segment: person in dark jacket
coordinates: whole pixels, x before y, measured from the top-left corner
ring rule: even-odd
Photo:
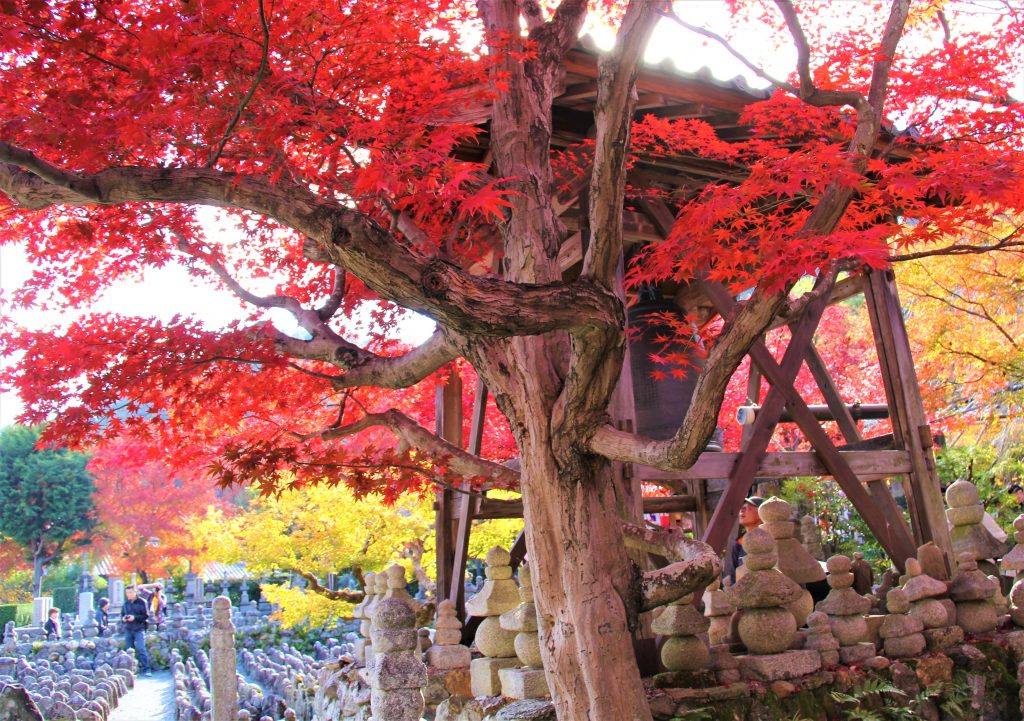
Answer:
[[[147,603],[138,596],[137,588],[130,586],[125,589],[126,600],[121,610],[121,619],[124,625],[126,650],[134,647],[136,657],[140,665],[140,671],[146,675],[152,675],[146,650],[145,639],[145,633],[148,623]]]
[[[110,624],[109,617],[109,599],[105,597],[100,597],[98,604],[98,608],[96,618],[98,629],[101,636],[105,635]]]
[[[60,621],[60,608],[54,607],[49,610],[49,616],[44,625],[45,636],[47,641],[56,640],[60,640],[61,636]]]

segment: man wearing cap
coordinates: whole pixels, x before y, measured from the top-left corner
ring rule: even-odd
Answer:
[[[758,512],[759,507],[765,500],[757,495],[746,498],[739,512],[739,523],[742,528],[742,533],[731,545],[724,561],[723,576],[729,578],[732,583],[736,583],[736,571],[742,563],[742,558],[746,555],[743,546],[743,534],[763,524]]]

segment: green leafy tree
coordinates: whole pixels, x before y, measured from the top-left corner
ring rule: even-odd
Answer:
[[[37,427],[11,426],[0,431],[0,517],[0,535],[22,546],[33,567],[33,594],[40,594],[44,568],[60,560],[68,549],[86,540],[95,523],[93,516],[93,494],[95,490],[92,476],[86,469],[87,457],[80,453],[58,448],[36,448],[41,433]]]

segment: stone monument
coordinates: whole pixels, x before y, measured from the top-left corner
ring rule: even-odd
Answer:
[[[499,617],[499,623],[504,630],[516,632],[514,647],[517,657],[524,666],[520,667],[498,669],[502,695],[519,700],[550,697],[543,667],[538,632],[537,613],[535,605],[529,566],[524,563],[520,566],[518,576],[520,605]]]
[[[427,649],[427,659],[430,666],[440,670],[445,670],[469,668],[471,659],[471,652],[468,647],[461,645],[462,631],[462,624],[457,616],[455,604],[452,600],[447,599],[438,604],[433,645]]]
[[[871,600],[853,591],[854,575],[851,571],[852,561],[848,556],[836,555],[829,558],[827,562],[828,575],[827,580],[831,590],[826,598],[817,604],[816,610],[827,614],[834,635],[840,644],[840,658],[843,664],[853,664],[862,662],[875,655],[874,645],[868,641],[868,626],[864,616],[870,609],[872,604]]]
[[[705,615],[709,620],[708,636],[711,646],[731,642],[731,619],[736,610],[729,599],[728,589],[720,589],[717,579],[708,589],[703,596]]]
[[[822,666],[827,668],[838,665],[840,644],[832,632],[828,616],[823,612],[815,611],[808,618],[808,634],[803,648],[817,650],[821,658]]]
[[[225,595],[214,599],[212,606],[213,616],[213,623],[210,633],[210,681],[212,701],[212,721],[236,721],[238,713],[238,696],[234,634],[235,628],[231,619],[231,601]]]
[[[1024,515],[1018,515],[1013,522],[1014,532],[1014,537],[1016,544],[1007,554],[1003,556],[1000,562],[1000,569],[1004,572],[1011,571],[1015,573],[1020,577],[1020,573],[1024,568]]]
[[[417,632],[415,627],[416,615],[408,604],[396,598],[382,598],[375,604],[370,631],[374,652],[368,675],[370,679],[372,719],[383,721],[420,721],[425,708],[422,690],[426,683],[426,669],[417,652]]]
[[[486,555],[485,581],[479,593],[466,603],[466,614],[484,619],[476,631],[475,642],[477,647],[484,657],[471,661],[471,685],[474,696],[495,696],[501,692],[499,671],[503,668],[511,668],[519,665],[515,647],[516,633],[502,628],[499,619],[502,614],[519,606],[518,586],[513,579],[510,553],[499,547],[494,547]]]
[[[978,569],[978,563],[971,551],[965,551],[960,554],[958,561],[958,569],[950,587],[950,596],[956,605],[957,623],[966,633],[975,635],[989,633],[995,630],[999,621],[992,599],[997,586]]]
[[[655,618],[651,628],[654,633],[667,637],[662,647],[660,655],[662,663],[669,672],[695,672],[707,668],[709,660],[709,646],[701,636],[709,629],[710,623],[693,605],[693,594],[687,594],[664,608],[660,615]]]
[[[1001,558],[1007,551],[1006,544],[994,538],[982,524],[985,511],[980,499],[977,487],[973,483],[963,480],[957,480],[946,489],[945,498],[947,506],[946,515],[952,527],[950,533],[953,551],[958,560],[967,552],[976,561]]]
[[[818,528],[814,518],[809,515],[804,515],[801,520],[801,534],[802,544],[807,552],[815,559],[819,561],[825,561],[825,554],[822,545]]]
[[[955,605],[951,610],[944,601],[948,585],[924,573],[918,560],[911,558],[906,561],[907,580],[902,588],[909,603],[909,614],[921,620],[924,630],[924,634],[929,650],[935,651],[963,642],[963,632],[955,623]]]
[[[909,613],[910,604],[903,589],[895,588],[887,592],[887,606],[889,613],[882,622],[879,634],[884,643],[884,654],[891,658],[908,658],[920,655],[926,649],[926,641],[922,632],[924,627],[922,621]]]

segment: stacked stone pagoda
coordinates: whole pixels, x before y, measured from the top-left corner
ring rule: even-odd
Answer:
[[[947,506],[946,515],[949,522],[952,526],[950,533],[954,555],[959,559],[964,553],[968,554],[976,561],[1001,558],[1007,551],[1006,544],[996,539],[982,524],[985,512],[977,488],[974,484],[964,480],[958,480],[947,488],[945,496]]]
[[[708,636],[711,646],[730,642],[732,634],[732,617],[736,610],[729,597],[728,589],[721,589],[717,581],[708,588],[703,597],[705,616],[709,619]]]
[[[441,670],[450,670],[470,667],[471,652],[468,647],[461,645],[462,633],[462,622],[458,619],[454,601],[447,599],[438,604],[433,644],[427,649],[427,657],[429,665],[433,668]]]
[[[926,574],[917,559],[910,558],[906,563],[907,578],[902,589],[909,604],[909,613],[920,620],[923,626],[923,631],[929,650],[935,651],[962,642],[964,633],[955,623],[955,605],[950,613],[950,603],[946,602],[947,584]]]
[[[406,571],[403,567],[396,564],[389,567],[384,574],[384,582],[386,585],[386,589],[384,593],[384,598],[393,598],[405,603],[415,614],[419,607],[417,603],[407,591]]]
[[[868,641],[868,626],[864,615],[870,610],[872,603],[870,599],[856,593],[853,589],[854,575],[851,571],[852,561],[848,556],[836,555],[827,560],[828,575],[827,580],[831,589],[829,595],[816,605],[816,610],[824,613],[828,616],[832,631],[840,645],[840,658],[843,664],[853,664],[862,662],[874,656],[874,645]]]
[[[832,632],[828,616],[820,611],[812,612],[807,620],[808,632],[804,648],[817,651],[821,658],[822,666],[827,668],[838,665],[840,644]]]
[[[762,527],[748,531],[744,543],[747,554],[745,560],[747,572],[730,591],[732,603],[739,609],[737,629],[740,640],[750,653],[739,658],[741,675],[754,680],[770,682],[812,673],[821,667],[820,655],[814,650],[791,650],[796,635],[797,623],[793,613],[785,606],[801,598],[803,590],[798,584],[776,568],[778,556],[771,533]]]
[[[884,654],[891,658],[907,658],[920,655],[926,649],[926,641],[923,633],[924,625],[920,619],[910,614],[910,603],[904,590],[896,587],[887,593],[887,607],[889,612],[881,624],[879,634],[884,644]]]
[[[795,526],[791,520],[792,506],[787,502],[774,496],[762,503],[757,512],[764,523],[764,528],[770,532],[775,542],[778,556],[777,569],[801,586],[825,580],[826,574],[820,565],[804,547],[795,536]],[[793,614],[799,627],[804,625],[807,618],[814,609],[814,603],[810,593],[803,588],[800,596],[786,606]]]
[[[959,555],[958,571],[953,579],[949,593],[956,606],[956,624],[969,634],[985,634],[994,631],[998,624],[998,615],[992,598],[998,587],[987,576],[978,569],[978,563],[971,553],[965,551]]]
[[[479,593],[466,603],[466,613],[483,619],[475,635],[476,646],[484,657],[471,661],[471,685],[474,696],[494,696],[502,693],[499,672],[502,668],[512,668],[519,665],[515,644],[516,632],[502,628],[499,619],[501,615],[517,607],[520,601],[518,587],[513,578],[510,553],[499,547],[494,547],[486,555],[485,581]]]
[[[538,631],[537,615],[529,567],[525,563],[520,566],[518,576],[520,605],[500,616],[499,621],[502,628],[516,633],[514,641],[514,647],[517,658],[523,663],[523,667],[503,668],[499,670],[502,694],[507,697],[518,699],[541,698],[550,696],[543,668]]]
[[[1000,568],[1003,573],[1014,571],[1019,577],[1024,569],[1024,515],[1020,515],[1013,521],[1014,531],[1014,537],[1016,544],[1007,554],[1003,556],[1000,562]]]
[[[375,601],[376,581],[377,573],[369,572],[364,575],[364,596],[362,601],[353,608],[353,618],[360,621],[359,632],[361,637],[355,642],[354,653],[357,662],[366,665],[366,648],[370,642],[371,619],[367,611],[368,607]]]
[[[415,614],[408,604],[396,598],[383,598],[377,603],[372,617],[371,636],[374,651],[372,663],[369,668],[372,715],[373,719],[392,721],[420,721],[425,707],[422,690],[426,682],[426,669],[418,656]]]
[[[664,608],[662,612],[652,623],[652,632],[667,637],[660,654],[662,663],[669,672],[693,672],[702,670],[708,665],[709,657],[708,643],[700,636],[708,630],[710,623],[693,605],[693,594],[687,594]]]
[[[739,617],[738,628],[740,639],[749,652],[756,654],[770,654],[779,653],[789,648],[793,641],[797,627],[795,616],[784,606],[799,599],[803,591],[795,582],[776,568],[778,557],[773,537],[768,530],[758,527],[748,532],[744,539],[746,573],[730,590],[730,599],[738,610]]]

